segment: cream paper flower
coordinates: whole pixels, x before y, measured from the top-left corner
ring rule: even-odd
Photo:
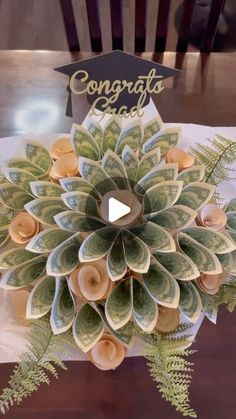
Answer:
[[[108,333],[104,333],[102,337],[88,353],[88,359],[98,368],[102,370],[108,370],[117,368],[121,364],[125,357],[126,351],[123,345],[114,337]]]
[[[69,280],[69,285],[72,292],[77,296],[84,298],[89,301],[95,301],[103,299],[107,297],[111,290],[112,286],[112,282],[109,277],[107,272],[106,265],[106,261],[103,259],[94,262],[81,264],[81,265],[78,269],[71,273]]]
[[[189,168],[193,166],[195,159],[194,157],[183,150],[179,148],[175,147],[167,151],[165,158],[167,164],[168,163],[178,163],[179,172],[180,171],[181,171]]]
[[[29,242],[33,237],[35,235],[39,233],[41,229],[41,224],[34,218],[29,214],[25,212],[20,212],[17,216],[13,218],[9,226],[9,234],[11,238],[15,243],[20,244],[24,244]]]

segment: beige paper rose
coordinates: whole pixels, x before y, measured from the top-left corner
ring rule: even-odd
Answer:
[[[216,294],[219,290],[220,285],[225,282],[227,275],[227,274],[223,272],[224,273],[213,275],[211,275],[202,273],[198,279],[197,278],[197,283],[200,289],[204,292],[208,294],[212,295]]]
[[[14,218],[12,220],[9,227],[9,234],[11,238],[15,243],[20,244],[25,244],[29,242],[32,238],[34,235],[38,234],[41,229],[41,224],[36,220],[29,214],[25,212],[21,212]]]
[[[178,163],[178,165],[179,171],[181,171],[189,168],[194,165],[195,158],[191,155],[179,148],[175,147],[167,151],[165,158],[167,164],[168,163]]]
[[[25,289],[21,289],[12,291],[9,292],[9,296],[11,307],[12,313],[15,319],[19,324],[23,325],[27,325],[30,323],[29,322],[26,318],[26,309],[27,303],[30,293],[30,291]]]
[[[223,210],[216,205],[214,204],[206,204],[200,211],[196,220],[197,224],[201,225],[205,227],[216,231],[223,231],[227,221],[227,217]]]
[[[80,266],[77,270],[71,273],[69,280],[69,285],[71,290],[76,296],[84,298],[89,301],[95,301],[103,299],[107,297],[110,292],[112,288],[113,284],[108,275],[106,267],[106,262],[104,259],[100,259],[100,260],[89,263],[85,263]]]
[[[89,360],[98,368],[102,370],[109,370],[117,368],[121,364],[125,357],[126,351],[123,345],[114,337],[108,333],[104,333],[102,337],[99,341],[87,354]]]
[[[56,160],[63,155],[73,152],[73,148],[71,142],[69,134],[68,136],[65,136],[59,137],[57,141],[52,145],[50,153],[53,159]]]
[[[78,158],[74,152],[70,152],[70,153],[60,156],[53,164],[50,171],[50,175],[53,180],[57,181],[62,178],[68,177],[72,177],[78,175],[79,171],[78,166]]]
[[[158,319],[156,324],[156,328],[161,331],[164,332],[170,332],[176,329],[180,322],[180,313],[178,308],[170,308],[158,305]]]

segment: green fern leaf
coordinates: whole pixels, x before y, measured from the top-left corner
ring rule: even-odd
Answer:
[[[209,183],[213,184],[217,186],[223,181],[228,180],[235,180],[235,176],[234,178],[231,173],[235,171],[229,166],[236,160],[236,141],[228,139],[220,135],[217,135],[213,138],[208,140],[210,145],[205,145],[197,143],[195,147],[191,147],[191,152],[196,158],[199,163],[203,164],[206,168],[205,181]]]
[[[48,318],[44,316],[44,318],[31,323],[28,339],[28,351],[20,355],[20,362],[14,369],[9,381],[8,386],[3,391],[0,397],[0,411],[4,414],[14,403],[19,404],[24,399],[29,396],[35,391],[37,391],[40,385],[44,383],[50,385],[50,375],[54,378],[58,378],[57,367],[64,369],[67,369],[65,363],[60,359],[58,354],[64,352],[68,354],[76,347],[70,332],[59,335],[53,335]]]
[[[198,417],[197,416],[196,412],[191,408],[189,398],[189,388],[191,383],[192,363],[186,360],[186,357],[196,352],[192,350],[183,349],[189,345],[189,339],[191,335],[187,334],[186,333],[192,325],[190,324],[180,324],[178,328],[173,332],[167,333],[154,332],[150,334],[142,332],[138,334],[147,344],[144,349],[144,355],[147,360],[147,365],[151,376],[156,383],[160,393],[165,400],[171,403],[174,408],[184,416],[188,416],[194,418]]]
[[[224,305],[225,305],[229,312],[233,312],[236,306],[236,279],[233,275],[229,278],[229,282],[227,282],[221,285],[219,290],[217,294],[214,297],[217,306]]]

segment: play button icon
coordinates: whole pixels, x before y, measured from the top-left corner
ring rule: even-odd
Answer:
[[[127,205],[116,199],[112,197],[110,197],[108,201],[108,218],[110,223],[112,223],[120,219],[131,212],[131,208]]]

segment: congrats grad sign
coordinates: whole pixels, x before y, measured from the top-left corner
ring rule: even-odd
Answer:
[[[149,103],[151,94],[159,94],[164,88],[162,84],[163,80],[167,78],[179,74],[179,70],[167,67],[145,59],[117,50],[115,51],[56,68],[55,70],[63,73],[69,76],[69,84],[67,88],[69,95],[69,99],[71,99],[71,93],[78,95],[87,94],[88,101],[91,106],[91,115],[97,115],[99,110],[101,120],[106,113],[115,114],[121,117],[142,117],[143,113],[142,108]],[[72,116],[71,100],[69,100],[66,115]]]

